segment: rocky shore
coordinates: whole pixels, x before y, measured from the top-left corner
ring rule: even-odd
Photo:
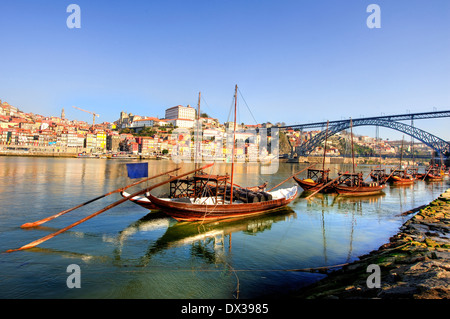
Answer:
[[[389,243],[382,245],[379,249],[361,257],[356,261],[332,272],[324,279],[299,291],[294,297],[309,299],[450,299],[450,189],[449,189],[429,204],[404,213],[402,215],[414,215],[400,227],[399,233],[391,238]],[[379,288],[369,288],[367,282],[373,271],[367,269],[369,265],[378,265],[381,272]]]

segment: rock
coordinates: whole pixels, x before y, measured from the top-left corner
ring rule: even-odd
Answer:
[[[382,290],[378,295],[379,297],[391,299],[389,298],[410,298],[415,294],[419,292],[419,289],[413,286],[409,286],[406,282],[400,282],[396,285],[387,287],[382,289]]]
[[[413,299],[450,299],[450,188],[437,199],[433,201],[401,226],[398,234],[391,237],[389,242],[379,247],[379,249],[361,257],[355,262],[345,268],[345,272],[331,272],[328,277],[324,279],[322,284],[317,284],[312,298],[337,298],[341,299],[356,298],[369,298],[392,299],[404,298]],[[378,264],[381,268],[381,288],[368,288],[366,283],[367,277],[365,270],[368,264]]]
[[[443,212],[439,212],[435,214],[434,217],[438,219],[446,218],[445,217],[445,216]]]

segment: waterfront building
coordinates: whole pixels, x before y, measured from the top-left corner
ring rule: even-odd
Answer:
[[[188,105],[189,106],[185,106],[187,107],[180,105],[166,109],[165,114],[165,119],[182,119],[195,120],[196,116],[196,112],[194,108],[193,108]]]
[[[156,151],[155,139],[151,137],[142,137],[141,140],[140,147],[140,151],[142,155],[150,155],[155,153]]]
[[[106,149],[106,134],[104,131],[100,131],[96,133],[96,147],[95,145],[96,150],[97,150],[101,151]]]
[[[166,122],[173,125],[174,127],[185,128],[193,128],[194,126],[194,120],[192,119],[180,118],[176,118],[174,119],[166,119]]]
[[[114,132],[115,133],[110,132],[107,136],[106,141],[106,149],[114,152],[120,151],[120,144],[121,138],[118,133]]]
[[[161,120],[157,118],[153,117],[147,117],[149,118],[144,118],[136,120],[135,120],[131,123],[130,127],[148,127],[159,126],[163,126],[167,125],[167,122],[165,120]]]
[[[85,145],[86,149],[87,149],[92,152],[94,150],[95,150],[97,143],[96,139],[96,135],[92,133],[87,133],[86,136]]]

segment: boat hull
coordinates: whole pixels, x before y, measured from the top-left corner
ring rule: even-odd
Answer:
[[[414,180],[411,180],[408,179],[404,180],[397,180],[392,182],[393,185],[410,185],[414,184]]]
[[[148,198],[140,196],[136,196],[134,197],[129,199],[130,201],[143,207],[147,209],[152,210],[157,209],[157,208]],[[126,192],[121,192],[121,196],[123,197],[127,197],[132,195]]]
[[[129,199],[129,200],[134,203],[139,205],[147,209],[152,210],[159,209],[146,197],[141,196],[138,196],[134,197]],[[254,191],[257,191],[264,190],[267,185],[267,182],[263,184],[258,186],[247,187],[246,189]],[[127,197],[132,195],[124,191],[123,191],[120,193],[122,197]]]
[[[262,214],[282,208],[286,206],[297,196],[298,188],[295,186],[295,191],[287,197],[267,201],[252,203],[215,204],[206,204],[208,205],[179,202],[161,199],[149,194],[147,196],[152,203],[168,215],[179,221],[184,221],[215,220],[231,218],[238,218]]]
[[[307,182],[298,178],[294,176],[293,178],[297,183],[299,186],[303,188],[303,190],[313,192],[318,190],[322,188],[325,184],[326,183]],[[319,192],[324,193],[330,193],[334,192],[334,188],[331,185],[324,188]]]
[[[394,185],[409,185],[414,184],[415,180],[414,178],[402,178],[397,176],[393,176],[392,183]]]
[[[440,176],[436,175],[427,174],[425,178],[426,181],[441,181],[443,180],[443,176],[441,174]]]
[[[382,193],[383,189],[386,188],[386,185],[370,186],[366,187],[364,186],[360,187],[356,186],[348,186],[336,185],[335,188],[336,192],[340,195],[353,196],[359,196],[376,195]]]

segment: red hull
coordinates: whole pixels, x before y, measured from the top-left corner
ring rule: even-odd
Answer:
[[[409,185],[414,184],[415,180],[414,178],[403,178],[396,176],[392,176],[392,183],[395,185]]]
[[[294,176],[293,178],[305,191],[309,191],[313,192],[318,190],[325,185],[325,183],[307,182],[298,178]],[[324,193],[330,193],[334,191],[334,187],[331,185],[326,187],[319,192]]]
[[[391,182],[394,184],[392,185],[410,185],[414,184],[414,180],[399,180]]]
[[[382,191],[386,186],[386,185],[373,186],[369,187],[348,186],[344,186],[336,185],[335,188],[336,192],[341,195],[356,196],[363,196],[380,194]]]
[[[247,203],[237,204],[239,203],[227,204],[208,205],[185,203],[160,199],[150,194],[147,197],[156,207],[164,211],[165,213],[179,221],[217,220],[221,219],[251,216],[261,214],[287,206],[296,196],[298,192],[297,186],[294,193],[287,198],[282,198],[268,201],[252,203]]]
[[[440,176],[428,174],[427,175],[425,178],[426,181],[441,181],[443,180],[443,176]]]

